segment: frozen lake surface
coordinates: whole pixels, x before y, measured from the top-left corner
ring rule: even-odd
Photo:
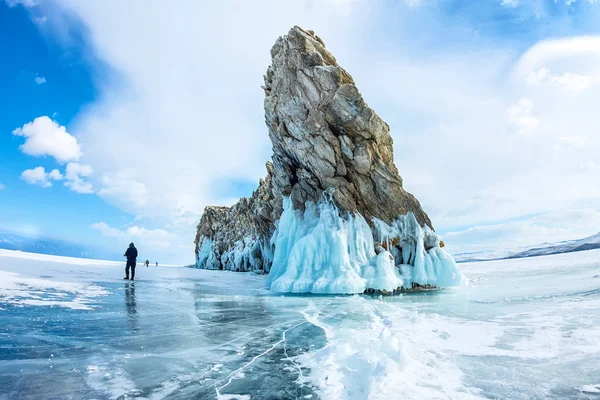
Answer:
[[[362,296],[276,296],[265,290],[264,276],[169,267],[138,266],[135,282],[123,281],[125,264],[37,255],[0,250],[0,399],[190,399],[538,399],[600,399],[600,250],[527,259],[461,264],[461,269],[471,281],[469,286],[448,290],[382,298]]]

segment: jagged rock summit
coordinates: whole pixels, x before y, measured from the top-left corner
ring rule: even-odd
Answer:
[[[401,265],[415,265],[420,234],[425,253],[439,246],[439,238],[435,234],[430,220],[415,197],[403,189],[402,180],[393,161],[393,144],[388,125],[365,103],[352,78],[337,62],[320,38],[312,32],[296,26],[277,40],[271,51],[272,62],[264,76],[265,118],[273,148],[272,162],[267,162],[267,175],[250,198],[243,198],[232,207],[207,207],[198,226],[196,241],[197,267],[241,271],[254,270],[269,272],[273,263],[280,273],[288,268],[292,253],[307,250],[302,243],[297,247],[295,243],[308,235],[313,235],[324,208],[335,210],[328,228],[347,236],[346,247],[356,241],[356,229],[350,227],[357,217],[363,233],[362,220],[368,225],[373,255],[385,251],[399,272]],[[307,225],[284,243],[285,250],[277,248],[277,240],[302,224]],[[344,265],[347,261],[342,254],[342,260],[326,260],[319,268],[335,267],[332,262]],[[296,222],[291,226],[281,226],[285,209]],[[372,263],[368,260],[357,260],[350,248],[348,265]],[[290,290],[295,291],[316,291],[313,284],[309,290]],[[332,251],[315,247],[314,251]],[[294,271],[299,277],[303,271]]]

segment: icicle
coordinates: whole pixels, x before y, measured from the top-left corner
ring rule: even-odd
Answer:
[[[284,209],[270,243],[275,248],[268,280],[269,288],[275,292],[348,293],[361,293],[368,289],[392,292],[402,286],[410,288],[413,282],[422,285],[454,286],[461,283],[462,275],[451,257],[437,246],[425,252],[425,240],[427,244],[440,242],[433,231],[421,228],[412,214],[402,216],[390,225],[374,219],[375,235],[379,242],[387,244],[387,250],[375,255],[374,233],[361,214],[340,216],[339,211],[328,197],[316,204],[307,203],[304,213],[293,209],[290,199],[284,197]],[[396,269],[396,258],[400,263]],[[395,247],[400,244],[400,249]]]

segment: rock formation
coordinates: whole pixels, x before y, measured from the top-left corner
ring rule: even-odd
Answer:
[[[311,31],[294,26],[285,36],[279,38],[271,50],[272,64],[268,67],[264,80],[265,99],[264,104],[266,122],[273,148],[272,162],[267,163],[267,174],[250,198],[243,198],[232,207],[207,207],[198,226],[196,241],[197,267],[241,271],[254,270],[269,271],[273,259],[274,243],[271,239],[283,210],[283,197],[289,198],[294,210],[304,211],[307,202],[318,203],[326,191],[341,215],[361,215],[373,229],[373,235],[378,236],[374,221],[392,224],[401,216],[412,214],[419,225],[427,230],[425,247],[430,248],[439,246],[439,238],[433,233],[431,221],[415,197],[403,189],[402,180],[393,161],[393,144],[388,125],[365,103],[352,78],[337,62],[334,56],[326,49],[323,41]],[[397,238],[386,244],[388,246],[400,246]]]

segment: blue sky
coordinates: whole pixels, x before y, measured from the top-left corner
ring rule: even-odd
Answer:
[[[206,204],[232,204],[240,195],[249,195],[265,172],[264,164],[270,156],[270,146],[263,118],[261,82],[273,41],[295,24],[315,30],[354,78],[368,103],[390,124],[395,144],[395,159],[407,189],[419,198],[453,252],[526,245],[585,236],[600,231],[600,190],[592,184],[600,175],[597,102],[600,98],[600,1],[586,0],[498,0],[474,1],[426,0],[357,0],[226,2],[179,2],[175,9],[169,2],[125,3],[114,1],[70,1],[6,0],[0,4],[0,84],[3,89],[0,98],[0,229],[66,240],[106,250],[120,248],[133,239],[153,260],[191,263],[194,228]]]
[[[0,167],[0,182],[3,186],[0,204],[1,229],[32,235],[40,235],[65,239],[93,245],[97,235],[86,228],[100,218],[119,225],[131,221],[133,217],[107,204],[98,197],[78,195],[59,183],[49,190],[38,186],[30,185],[20,178],[22,171],[40,165],[49,170],[62,167],[53,157],[34,157],[22,153],[18,148],[24,141],[11,133],[14,129],[42,115],[51,116],[61,124],[68,124],[86,104],[93,102],[97,95],[89,65],[84,61],[80,49],[73,47],[68,51],[42,35],[26,8],[18,6],[9,8],[7,4],[1,3],[0,11],[0,51],[2,58],[0,65],[0,85],[3,89],[0,104],[3,111],[0,120],[0,156],[2,160]]]

